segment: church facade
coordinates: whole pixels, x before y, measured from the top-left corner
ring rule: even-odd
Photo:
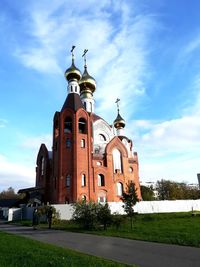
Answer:
[[[139,179],[139,169],[137,153],[133,151],[133,144],[131,140],[124,135],[125,120],[120,116],[118,107],[118,115],[111,126],[105,120],[94,113],[94,100],[93,95],[96,89],[96,82],[94,78],[88,74],[85,55],[85,63],[83,75],[75,65],[74,61],[73,46],[72,51],[72,65],[66,70],[65,75],[67,82],[67,97],[60,111],[55,112],[53,123],[53,138],[52,151],[48,151],[46,145],[42,143],[37,156],[36,179],[36,188],[42,188],[44,196],[44,202],[55,203],[72,203],[80,200],[104,202],[117,202],[121,201],[122,191],[126,190],[127,186],[131,181],[135,183],[139,200],[141,197]]]

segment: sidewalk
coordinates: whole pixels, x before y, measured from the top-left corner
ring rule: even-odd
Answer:
[[[135,264],[141,267],[200,267],[200,249],[198,248],[179,246],[132,240],[112,237],[98,236],[88,234],[74,233],[51,229],[47,230],[42,229],[34,230],[29,227],[0,223],[0,230],[11,233],[20,235],[46,243],[56,245],[61,247],[73,249],[84,253],[130,264]]]

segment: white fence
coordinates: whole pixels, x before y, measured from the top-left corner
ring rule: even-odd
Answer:
[[[200,199],[198,200],[177,200],[171,201],[173,200],[155,201],[142,201],[136,204],[134,208],[134,211],[140,214],[157,213],[181,212],[198,211],[200,211]],[[32,219],[33,209],[34,208],[26,207],[22,207],[24,208],[13,209],[9,209],[8,217],[8,221],[24,219]],[[71,204],[55,204],[51,206],[55,207],[56,211],[58,211],[60,215],[60,219],[65,220],[70,220],[72,217],[73,212],[73,208]],[[108,203],[112,213],[125,214],[123,207],[123,203],[121,202],[110,202]]]
[[[194,210],[200,211],[200,199],[196,200],[174,200],[154,201],[144,201],[137,203],[137,205],[135,207],[135,211],[136,211],[141,214],[152,213],[158,213],[177,212],[181,212],[196,211]]]
[[[22,218],[22,209],[20,208],[10,208],[8,212],[8,221],[14,221],[21,220]]]
[[[73,212],[73,208],[71,204],[55,204],[51,206],[55,207],[56,211],[59,212],[60,216],[60,219],[63,220],[70,220],[72,217]]]
[[[200,211],[200,199],[198,200],[175,200],[153,201],[142,201],[136,204],[134,208],[134,211],[140,214],[157,213],[181,212],[183,212],[196,211],[194,210]],[[60,214],[60,218],[63,219],[68,220],[72,218],[73,210],[72,205],[68,204],[61,204],[63,205],[55,204],[57,205],[53,205]],[[123,207],[123,203],[121,202],[108,202],[109,206],[111,210],[111,213],[125,214]]]

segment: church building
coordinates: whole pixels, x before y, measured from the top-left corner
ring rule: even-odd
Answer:
[[[60,111],[55,112],[53,120],[53,134],[52,151],[48,151],[46,145],[42,143],[37,156],[36,179],[36,188],[41,188],[43,191],[43,201],[51,203],[72,203],[80,200],[104,202],[117,202],[121,201],[122,192],[127,189],[127,185],[132,181],[135,185],[139,199],[141,198],[139,179],[139,167],[137,153],[133,151],[133,143],[124,133],[125,122],[119,112],[119,99],[116,100],[118,111],[115,121],[111,125],[102,118],[95,114],[95,104],[93,96],[97,88],[95,79],[89,75],[86,62],[86,54],[87,50],[84,51],[84,58],[85,64],[83,73],[75,66],[74,57],[74,45],[71,50],[72,56],[72,65],[65,71],[65,75],[67,82],[67,94],[66,99]]]

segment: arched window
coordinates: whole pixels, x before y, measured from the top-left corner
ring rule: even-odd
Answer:
[[[122,196],[123,192],[123,184],[120,182],[118,182],[117,185],[117,194],[118,196]]]
[[[57,177],[54,177],[54,189],[56,189],[57,183]]]
[[[45,160],[43,156],[41,159],[41,175],[44,175],[45,165]]]
[[[90,112],[93,112],[93,106],[91,102],[90,103]]]
[[[58,147],[58,142],[56,141],[54,145],[54,150],[57,151]]]
[[[58,120],[55,120],[54,125],[54,134],[55,138],[57,138],[59,134]]]
[[[113,153],[112,151],[113,157],[113,161],[114,173],[118,172],[117,171],[118,169],[120,173],[122,172],[122,168],[121,155],[120,151],[117,149],[113,149]]]
[[[133,168],[131,167],[129,167],[129,172],[132,173],[133,172]]]
[[[98,199],[98,203],[105,203],[106,201],[106,197],[104,196],[99,196]]]
[[[98,186],[105,186],[105,179],[103,174],[98,174]]]
[[[86,196],[84,195],[82,195],[82,201],[85,202],[86,202]]]
[[[106,140],[105,136],[103,134],[99,134],[99,139],[101,142],[105,142]]]
[[[72,118],[68,117],[66,117],[64,123],[64,133],[71,133],[72,131]]]
[[[66,147],[69,148],[71,147],[71,141],[68,137],[66,140]]]
[[[79,129],[79,133],[86,133],[86,122],[84,118],[80,118],[78,124]]]
[[[71,181],[71,176],[68,174],[66,177],[66,187],[70,187],[70,181],[71,183],[70,179]]]
[[[81,179],[81,184],[84,188],[86,185],[86,175],[84,174],[83,173],[81,177],[82,181]]]
[[[85,139],[81,139],[81,148],[85,148]]]

